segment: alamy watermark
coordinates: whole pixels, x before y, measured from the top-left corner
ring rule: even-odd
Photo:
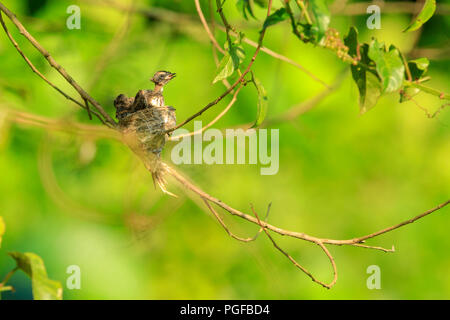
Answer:
[[[69,30],[77,29],[81,29],[81,10],[79,6],[75,5],[71,5],[67,7],[66,13],[71,15],[67,18],[66,23],[66,25]]]
[[[381,271],[379,266],[377,265],[371,265],[367,268],[366,272],[371,275],[368,277],[366,282],[367,288],[371,290],[376,289],[381,289]]]
[[[369,30],[370,29],[381,29],[381,22],[380,7],[377,5],[371,5],[369,6],[368,6],[366,11],[368,14],[372,14],[368,17],[366,24]]]
[[[189,135],[189,131],[185,129],[179,129],[174,132],[174,137],[180,135],[180,139],[173,139],[178,142],[173,148],[171,152],[171,159],[174,164],[244,164],[261,165],[260,171],[261,175],[275,175],[279,169],[279,129],[270,129],[270,135],[268,129],[250,129],[246,130],[240,129],[226,129],[224,135],[223,131],[216,129],[208,129],[201,133],[193,135]],[[194,132],[200,132],[202,127],[202,121],[194,121]]]
[[[81,270],[79,266],[77,265],[71,265],[67,267],[66,272],[66,273],[70,275],[67,279],[66,281],[66,285],[67,289],[72,290],[77,289],[81,289]]]

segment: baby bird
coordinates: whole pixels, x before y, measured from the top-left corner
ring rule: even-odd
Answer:
[[[164,176],[165,171],[164,166],[161,161],[161,154],[167,139],[170,134],[165,131],[176,126],[176,117],[175,108],[166,105],[162,94],[163,88],[169,81],[175,77],[175,74],[165,71],[157,71],[151,80],[155,85],[154,90],[139,90],[134,98],[122,94],[117,97],[114,102],[116,109],[116,114],[126,143],[143,161],[148,170],[151,172],[155,183],[159,185],[165,193],[172,194],[166,190]]]
[[[120,121],[130,114],[131,114],[140,110],[152,107],[165,107],[164,97],[162,93],[165,85],[177,75],[167,71],[157,71],[154,75],[150,80],[155,84],[154,90],[139,90],[135,97],[128,98],[125,94],[121,94],[115,99],[114,104],[116,108],[116,118]]]
[[[140,110],[144,108],[153,107],[161,107],[165,106],[164,98],[162,92],[165,85],[177,75],[167,71],[157,71],[150,81],[154,82],[155,86],[154,90],[141,90],[135,95],[134,103],[131,108],[135,112]]]

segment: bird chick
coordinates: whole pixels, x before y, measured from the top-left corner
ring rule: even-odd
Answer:
[[[177,75],[167,71],[159,71],[150,79],[155,85],[154,90],[141,90],[136,94],[132,108],[133,112],[141,110],[145,108],[154,107],[161,107],[165,106],[164,98],[162,93],[165,85]]]
[[[162,94],[164,86],[177,75],[167,71],[157,71],[154,75],[150,80],[155,84],[154,90],[139,90],[135,97],[128,97],[124,94],[120,94],[114,101],[114,105],[116,109],[116,116],[119,121],[121,121],[127,116],[140,110],[153,107],[165,107],[165,103],[164,98]]]

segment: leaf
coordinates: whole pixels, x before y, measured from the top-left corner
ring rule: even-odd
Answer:
[[[432,17],[436,9],[436,0],[426,0],[426,1],[421,11],[418,15],[415,20],[410,23],[410,25],[402,32],[409,32],[414,31],[418,29]]]
[[[7,291],[12,291],[15,289],[11,286],[0,286],[0,300],[2,300],[2,298],[1,293]]]
[[[411,73],[412,81],[420,80],[426,73],[428,71],[429,61],[427,58],[417,58],[419,59],[412,60],[408,62],[408,67]],[[417,95],[421,90],[418,88],[406,84],[400,92],[400,103],[408,101],[413,97]]]
[[[0,248],[2,243],[2,238],[5,232],[6,228],[4,221],[1,215],[0,218]]]
[[[359,92],[359,99],[360,113],[363,114],[375,106],[382,92],[382,85],[380,80],[376,73],[372,70],[368,69],[359,64],[351,66],[352,76],[358,88]],[[368,44],[365,44],[360,47],[361,62],[367,66],[372,63],[368,55],[369,48]],[[351,35],[347,41],[348,42],[352,39],[353,35]]]
[[[316,36],[317,42],[320,45],[323,41],[330,22],[330,14],[327,6],[325,0],[311,0],[309,1],[311,8],[311,10],[315,18],[315,23],[313,27],[313,30]]]
[[[234,64],[233,59],[229,53],[226,53],[222,59],[218,67],[218,72],[216,76],[213,81],[213,84],[217,82],[225,79],[232,75],[235,69],[234,68]]]
[[[269,27],[285,20],[289,18],[289,16],[285,8],[280,8],[266,18],[263,25],[263,30]]]
[[[382,92],[385,93],[393,92],[401,88],[403,84],[405,68],[401,58],[398,51],[395,47],[391,46],[389,50],[390,51],[386,51],[384,43],[380,43],[375,39],[369,44],[369,50],[368,54],[369,58],[373,60],[376,64],[376,70],[382,81]]]
[[[257,127],[263,123],[266,117],[268,106],[268,98],[267,93],[264,87],[258,78],[253,78],[253,82],[255,86],[258,93],[257,114],[256,120],[252,127],[253,128]]]
[[[400,92],[400,103],[404,102],[409,100],[420,92],[420,89],[409,86],[405,86]]]
[[[236,5],[236,6],[238,9],[242,14],[247,21],[248,19],[247,11],[254,19],[255,17],[253,11],[253,1],[249,0],[237,0]]]
[[[248,20],[248,16],[247,13],[252,17],[255,19],[257,18],[254,15],[254,4],[256,4],[260,7],[265,7],[267,4],[265,0],[237,0],[236,5],[237,9],[239,10],[246,20]]]
[[[349,49],[348,54],[352,56],[356,56],[357,54],[358,42],[357,38],[358,34],[357,30],[355,27],[351,27],[348,34],[344,39],[344,43]]]
[[[218,67],[218,73],[213,81],[213,84],[217,82],[225,79],[232,75],[238,68],[245,58],[245,52],[244,48],[240,45],[235,45],[233,43],[231,49],[225,54],[220,63]],[[226,43],[225,48],[228,49],[228,43]]]
[[[30,277],[32,281],[32,289],[34,300],[62,300],[62,287],[60,282],[49,279],[42,259],[37,255],[33,253],[26,253],[10,252],[9,254],[16,262],[18,267]]]
[[[413,81],[419,79],[427,72],[429,64],[429,60],[426,58],[417,58],[419,59],[412,60],[408,62],[408,66],[410,70],[412,78]]]
[[[416,64],[418,69],[422,70],[426,70],[427,69],[429,65],[429,61],[428,59],[424,57],[425,58],[420,58],[413,60],[410,61],[410,63],[412,63]]]

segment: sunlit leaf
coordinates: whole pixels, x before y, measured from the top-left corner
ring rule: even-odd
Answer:
[[[32,282],[32,289],[34,300],[62,300],[62,287],[60,282],[49,279],[42,259],[37,255],[33,253],[26,253],[10,252],[9,255],[16,260],[17,266],[31,278]]]
[[[264,87],[258,78],[254,78],[253,81],[258,93],[257,114],[256,120],[252,127],[257,127],[263,123],[266,117],[268,106],[268,100],[267,93]]]
[[[234,68],[235,62],[234,64],[233,59],[230,54],[226,53],[222,59],[218,67],[218,72],[216,76],[213,81],[213,84],[217,82],[225,79],[232,75],[235,69]]]
[[[391,48],[387,51],[384,44],[379,42],[375,39],[369,44],[369,50],[368,54],[369,58],[373,60],[376,64],[376,69],[378,74],[382,81],[382,92],[385,93],[393,92],[401,88],[403,84],[405,68],[399,53],[397,49],[391,46]]]
[[[412,78],[413,81],[421,78],[427,72],[429,64],[429,60],[426,58],[417,58],[419,59],[412,60],[408,62],[408,66],[410,70]]]
[[[362,114],[366,112],[375,106],[378,100],[382,93],[382,86],[381,81],[374,70],[368,69],[359,63],[358,65],[351,65],[352,76],[358,88],[359,92],[359,99],[360,113]],[[366,66],[370,65],[371,61],[368,55],[369,48],[368,44],[365,44],[360,47],[361,62]],[[350,37],[347,37],[346,41],[349,43],[353,38],[355,34],[350,30]]]
[[[214,80],[213,79],[213,84],[217,82],[225,79],[232,75],[234,71],[238,69],[239,65],[244,61],[245,57],[245,53],[244,48],[240,45],[235,45],[233,43],[231,49],[225,54],[220,63],[217,70],[217,74]],[[225,48],[228,49],[228,43],[226,43]]]
[[[321,43],[323,41],[330,22],[330,14],[327,6],[325,0],[310,0],[309,2],[313,14],[315,18],[315,23],[313,26],[313,30],[316,35],[317,43]]]
[[[247,21],[248,19],[248,14],[254,18],[255,18],[253,11],[253,1],[249,0],[237,0],[236,5],[236,6]]]
[[[403,32],[407,32],[414,31],[418,29],[426,22],[432,17],[436,9],[436,0],[426,0],[426,1],[421,11],[416,18]]]
[[[273,13],[267,17],[263,25],[263,30],[267,28],[280,22],[284,21],[289,18],[289,16],[285,8],[280,8]]]
[[[405,86],[400,92],[400,102],[410,101],[409,100],[420,92],[420,89],[413,87],[409,86]]]

